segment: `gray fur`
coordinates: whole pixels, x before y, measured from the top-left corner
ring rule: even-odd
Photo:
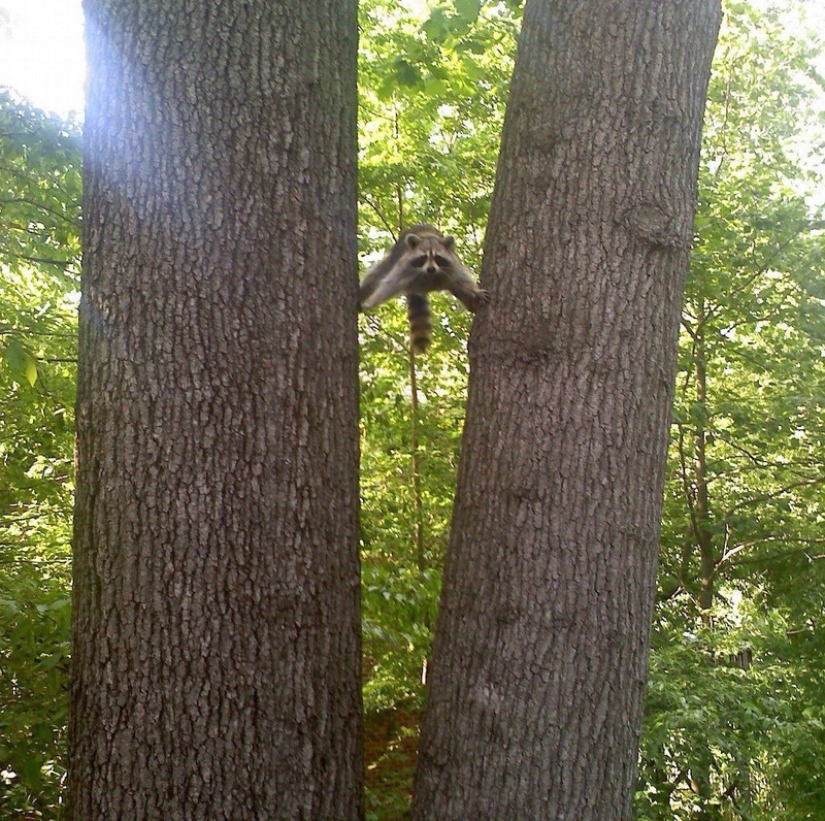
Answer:
[[[472,312],[477,311],[479,307],[489,301],[489,293],[478,286],[471,272],[461,261],[455,252],[455,243],[452,237],[443,235],[431,225],[421,224],[412,227],[404,232],[387,255],[369,269],[361,283],[359,295],[362,309],[373,308],[398,295],[417,295],[426,300],[427,307],[420,324],[430,327],[429,304],[425,294],[434,291],[447,290],[457,298]]]

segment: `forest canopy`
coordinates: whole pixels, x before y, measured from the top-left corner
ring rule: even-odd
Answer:
[[[825,184],[811,158],[824,156],[823,79],[816,69],[820,49],[813,38],[789,33],[786,15],[727,1],[706,110],[693,252],[683,314],[666,486],[657,601],[636,796],[638,818],[810,819],[825,807],[825,639],[823,632],[825,523]],[[80,257],[82,125],[43,113],[5,89],[0,96],[0,410],[3,419],[0,453],[0,816],[59,818],[65,770],[76,342]],[[409,776],[439,593],[465,406],[469,315],[446,295],[433,297],[435,328],[430,352],[410,367],[404,306],[395,302],[361,318],[361,537],[365,707],[367,714],[368,818],[400,818],[409,800]],[[425,220],[454,235],[464,261],[479,271],[507,95],[519,32],[521,4],[457,0],[414,10],[381,0],[360,3],[359,126],[359,248],[365,264],[383,253],[405,226]]]

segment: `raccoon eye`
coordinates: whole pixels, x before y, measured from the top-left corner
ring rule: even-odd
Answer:
[[[438,266],[442,268],[449,268],[450,264],[450,260],[444,256],[436,254],[434,258]]]
[[[427,260],[426,255],[422,255],[414,258],[410,261],[411,266],[416,268],[420,268],[424,266]]]

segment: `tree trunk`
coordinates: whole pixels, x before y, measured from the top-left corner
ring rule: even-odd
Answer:
[[[304,0],[281,3],[86,0],[90,77],[85,133],[84,258],[77,427],[73,655],[70,731],[70,816],[76,820],[360,819],[362,812],[358,510],[356,195],[356,3],[352,0]]]
[[[493,299],[477,320],[470,341],[471,371],[467,419],[413,804],[414,819],[559,819],[605,821],[630,818],[658,552],[662,491],[681,301],[691,241],[702,116],[710,63],[720,18],[719,0],[582,0],[528,0],[506,123],[481,278]]]
[[[696,395],[693,443],[694,447],[693,455],[695,494],[693,525],[695,531],[694,536],[698,548],[700,561],[700,586],[698,602],[702,620],[706,627],[711,627],[716,563],[711,517],[708,480],[707,443],[708,404],[707,391],[707,350],[705,342],[705,326],[707,321],[704,300],[699,299],[694,344]]]

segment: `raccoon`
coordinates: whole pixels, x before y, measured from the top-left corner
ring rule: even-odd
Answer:
[[[405,231],[387,255],[369,270],[360,284],[360,303],[363,310],[374,307],[402,293],[406,295],[408,317],[410,322],[412,350],[416,353],[425,353],[432,338],[432,320],[430,304],[427,294],[432,291],[447,290],[456,297],[473,313],[489,300],[489,293],[478,286],[471,272],[461,261],[454,250],[455,242],[453,237],[443,235],[430,224],[418,224]]]

